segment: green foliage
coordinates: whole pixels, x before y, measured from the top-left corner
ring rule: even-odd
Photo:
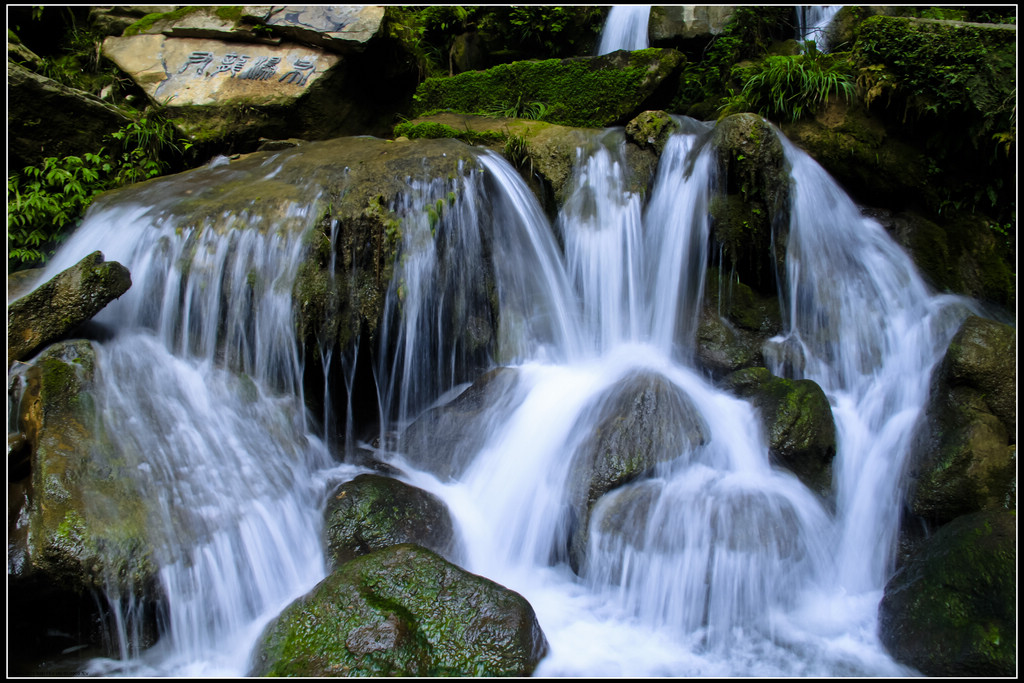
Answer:
[[[468,129],[460,130],[445,124],[434,122],[403,122],[395,126],[393,133],[394,137],[406,137],[410,139],[425,138],[452,138],[459,139],[469,144],[485,144],[504,140],[504,135],[495,131],[473,131]]]
[[[622,117],[633,112],[632,104],[642,100],[654,72],[660,71],[665,78],[685,60],[680,53],[656,49],[631,52],[628,65],[622,68],[598,68],[588,60],[566,60],[554,59],[501,64],[485,71],[463,73],[447,78],[430,78],[422,83],[415,96],[415,115],[446,109],[464,113],[488,115],[513,113],[523,116],[542,116],[545,121],[565,125],[585,127],[603,127],[621,122]],[[537,103],[553,103],[547,107]]]
[[[501,104],[490,106],[484,109],[483,113],[489,116],[501,118],[518,118],[536,120],[542,120],[549,110],[547,105],[540,102],[524,101],[523,96],[519,95],[514,103],[507,105]]]
[[[769,56],[747,77],[739,95],[727,99],[721,110],[722,115],[743,111],[754,111],[770,119],[796,121],[806,114],[815,112],[833,96],[843,96],[848,100],[853,97],[855,89],[847,61],[841,58],[823,55],[814,49],[803,54],[791,56]]]
[[[734,75],[733,66],[744,60],[762,58],[773,41],[792,34],[791,17],[792,8],[780,7],[736,7],[733,16],[719,35],[715,36],[699,59],[686,64],[677,97],[671,107],[672,111],[683,113],[692,110],[699,119],[712,112],[700,111],[701,103],[716,102],[735,94],[731,82]],[[691,109],[698,104],[698,110]]]
[[[162,174],[168,170],[170,155],[183,155],[190,145],[186,141],[177,139],[173,123],[156,116],[147,116],[131,122],[110,136],[110,150],[105,148],[96,153],[61,158],[49,157],[40,165],[27,167],[8,176],[8,247],[9,269],[42,264],[53,250],[79,222],[94,197],[101,192]]]

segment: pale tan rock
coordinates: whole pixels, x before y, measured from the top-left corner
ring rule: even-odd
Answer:
[[[148,34],[126,37],[108,37],[104,42],[104,54],[133,78],[155,103],[176,106],[222,104],[233,101],[260,104],[292,100],[304,94],[307,88],[338,62],[339,57],[314,47],[294,44],[271,45],[233,42],[202,38],[176,38],[163,35]]]

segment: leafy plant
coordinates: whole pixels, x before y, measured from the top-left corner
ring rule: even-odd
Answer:
[[[804,54],[789,56],[768,56],[758,70],[747,79],[738,97],[729,98],[723,105],[722,111],[726,113],[737,106],[745,106],[769,118],[779,118],[789,121],[796,121],[806,114],[815,112],[833,96],[841,96],[851,100],[855,91],[854,81],[844,60],[822,54],[813,50]]]
[[[27,167],[8,176],[8,256],[10,269],[42,264],[56,247],[77,224],[96,195],[104,191],[160,175],[170,168],[168,159],[174,154],[183,155],[191,144],[178,138],[172,122],[157,116],[146,116],[129,123],[109,137],[111,150],[104,148],[97,153],[46,158],[40,165]]]
[[[491,107],[485,110],[483,114],[487,116],[502,118],[516,118],[536,120],[542,120],[549,110],[548,106],[542,102],[530,101],[524,101],[520,94],[515,103],[508,105],[499,105]]]

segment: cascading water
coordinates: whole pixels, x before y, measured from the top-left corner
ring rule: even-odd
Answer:
[[[618,50],[634,51],[649,47],[648,34],[648,24],[651,6],[627,5],[629,6],[613,6],[609,11],[596,55],[603,55]]]
[[[827,40],[826,31],[838,12],[843,7],[839,5],[828,5],[826,6],[797,6],[797,40],[801,42],[806,41],[814,41],[817,49],[822,52],[827,52],[829,48]]]
[[[188,176],[162,180],[129,202],[97,206],[42,276],[44,280],[96,248],[130,268],[134,287],[95,318],[110,336],[96,343],[96,400],[101,422],[96,428],[111,439],[110,460],[130,474],[148,508],[144,522],[159,568],[162,638],[155,647],[141,654],[131,637],[133,615],[125,608],[138,603],[138,596],[108,595],[120,628],[120,660],[94,660],[86,670],[92,674],[167,675],[237,675],[245,671],[249,649],[263,624],[293,599],[313,586],[326,573],[319,533],[324,478],[332,463],[323,444],[312,432],[302,399],[302,362],[293,330],[291,293],[306,234],[315,221],[316,199],[286,203],[273,225],[264,214],[226,211],[222,216],[190,221],[183,197],[198,196],[240,180],[227,165],[216,164]],[[255,182],[274,176],[272,167],[262,170]]]
[[[838,433],[833,512],[793,476],[772,466],[753,406],[714,387],[692,360],[709,250],[709,204],[716,171],[706,124],[681,119],[686,128],[665,145],[649,202],[629,187],[622,131],[611,130],[580,153],[565,204],[553,226],[514,168],[486,150],[459,180],[414,182],[395,212],[402,217],[403,244],[389,293],[375,366],[385,459],[449,505],[463,539],[465,568],[518,591],[532,603],[551,648],[536,674],[551,676],[678,676],[905,675],[876,641],[874,613],[889,571],[899,515],[902,469],[926,395],[929,374],[965,312],[959,299],[930,295],[907,258],[810,158],[783,140],[792,176],[785,331],[765,349],[776,374],[820,383],[832,405]],[[130,202],[97,207],[54,262],[47,277],[96,249],[131,269],[134,287],[97,318],[111,336],[96,345],[103,419],[152,506],[148,523],[160,553],[165,637],[148,653],[124,652],[131,662],[94,661],[92,672],[243,676],[250,648],[265,621],[324,576],[320,510],[327,483],[358,471],[332,462],[303,409],[301,355],[294,340],[290,293],[306,235],[318,213],[315,198],[290,203],[274,224],[261,226],[259,216],[231,213],[198,227],[188,222],[182,196],[240,180],[217,164],[198,173],[162,181]],[[609,488],[586,521],[568,512],[595,430],[627,388],[639,386],[666,397],[688,431],[646,476]],[[442,473],[410,458],[389,439],[437,401],[443,403],[495,364],[508,367],[514,378],[471,428],[474,445]]]
[[[775,374],[818,381],[834,406],[840,442],[834,485],[838,509],[833,513],[795,477],[772,466],[751,405],[715,389],[693,364],[696,325],[709,249],[708,209],[715,174],[713,149],[700,142],[711,126],[690,121],[691,132],[674,136],[665,148],[647,209],[627,187],[619,131],[580,154],[571,191],[556,221],[565,252],[564,276],[550,270],[551,228],[512,170],[494,156],[480,160],[495,182],[487,202],[516,202],[511,213],[484,208],[484,197],[468,193],[460,200],[480,207],[465,215],[515,215],[524,219],[514,231],[546,267],[531,270],[552,296],[535,300],[533,318],[560,321],[561,333],[515,357],[516,380],[496,410],[470,428],[480,431],[474,453],[455,473],[438,476],[395,455],[412,482],[437,494],[449,504],[463,531],[467,568],[522,592],[533,604],[553,649],[537,671],[542,675],[903,675],[911,673],[888,658],[875,636],[875,610],[889,571],[898,523],[902,468],[926,397],[928,377],[967,309],[957,297],[932,297],[906,257],[877,224],[867,220],[811,158],[786,143],[795,199],[789,236],[787,333],[771,342]],[[566,510],[584,447],[609,400],[638,378],[654,377],[695,411],[700,435],[656,467],[653,475],[616,488],[599,500],[591,516],[585,559],[574,573],[564,550],[575,532]],[[497,286],[507,294],[527,284],[500,278]],[[516,271],[530,263],[530,257],[516,256]],[[406,287],[429,288],[437,277],[429,279]],[[488,230],[475,223],[447,229]]]

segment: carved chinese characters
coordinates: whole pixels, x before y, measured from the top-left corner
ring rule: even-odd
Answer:
[[[123,69],[131,74],[145,71],[145,78],[136,78],[155,102],[174,106],[220,104],[235,101],[244,101],[254,104],[301,96],[308,87],[338,62],[339,56],[308,46],[251,44],[208,39],[148,35],[136,37],[107,39],[104,51]],[[138,62],[142,68],[132,69],[133,62]],[[140,53],[132,53],[135,47],[142,49]],[[133,42],[133,38],[146,39]]]

